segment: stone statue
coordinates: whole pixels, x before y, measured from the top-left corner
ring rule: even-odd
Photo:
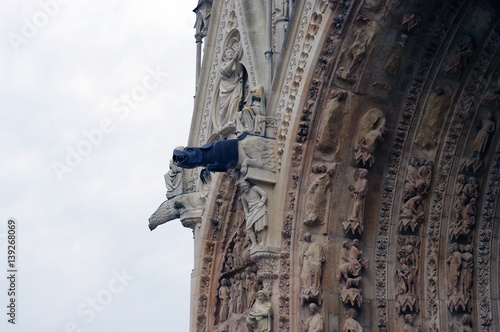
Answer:
[[[233,120],[233,119],[240,107],[242,101],[243,89],[243,67],[239,61],[240,52],[235,50],[231,47],[227,47],[223,53],[222,60],[219,67],[220,80],[219,97],[219,107],[218,111],[219,119],[219,127],[221,128],[226,124]]]
[[[317,306],[314,302],[309,305],[309,311],[311,315],[311,317],[309,317],[305,323],[301,319],[301,332],[323,332],[323,329],[324,323],[322,315],[318,313]]]
[[[419,224],[423,222],[424,218],[424,213],[422,210],[422,197],[417,195],[409,199],[403,206],[400,213],[399,220],[399,232],[408,231],[415,232]]]
[[[462,259],[462,268],[460,274],[460,279],[459,281],[461,288],[463,294],[470,296],[472,286],[473,282],[473,265],[474,261],[473,250],[472,245],[467,244],[464,249],[460,250]]]
[[[314,166],[312,172],[318,175],[315,180],[308,189],[308,195],[305,210],[306,210],[304,224],[309,226],[321,224],[323,221],[326,209],[327,199],[327,191],[332,181],[333,169],[326,171],[326,165],[320,166],[322,167]]]
[[[364,330],[356,319],[357,317],[357,313],[355,309],[352,308],[348,310],[347,315],[348,317],[344,323],[344,325],[342,331],[345,332],[361,332]]]
[[[272,323],[271,320],[271,304],[269,301],[267,291],[262,290],[257,293],[257,300],[251,310],[247,317],[246,322],[248,332],[271,332]]]
[[[360,276],[363,267],[368,268],[368,262],[365,260],[361,260],[362,251],[358,249],[359,243],[359,239],[354,239],[350,245],[347,241],[342,242],[344,247],[341,251],[341,262],[339,266],[338,271],[337,278],[340,284],[342,279],[348,280],[350,278],[355,278]],[[347,258],[345,256],[347,252]]]
[[[425,164],[420,167],[417,173],[416,189],[418,194],[423,197],[427,196],[432,176],[433,168],[434,164],[433,161],[426,161]]]
[[[183,183],[182,185],[183,177],[183,169],[174,164],[172,158],[169,164],[169,171],[164,175],[167,191],[167,199],[170,199],[183,193]]]
[[[479,194],[479,187],[477,182],[477,178],[473,177],[470,177],[467,185],[464,186],[463,192],[465,195],[471,199],[473,199],[471,198],[477,199]]]
[[[229,306],[229,310],[228,317],[231,317],[236,311],[237,291],[237,287],[236,282],[234,276],[231,280],[230,293]]]
[[[221,285],[219,289],[220,310],[219,319],[219,323],[221,323],[227,320],[229,312],[230,288],[229,290],[228,284],[228,280],[224,277],[221,281]]]
[[[462,317],[462,325],[457,329],[454,331],[461,332],[472,332],[473,330],[471,326],[471,318],[469,314],[464,314]]]
[[[448,281],[448,295],[458,294],[459,290],[458,286],[461,269],[462,261],[462,257],[460,252],[458,243],[453,243],[450,250],[451,254],[446,262],[449,264]]]
[[[236,132],[238,135],[245,132],[254,133],[260,135],[265,135],[266,122],[265,111],[265,95],[263,85],[259,85],[251,90],[245,102],[245,106],[242,110],[237,112],[236,121]]]
[[[405,259],[401,257],[399,261],[402,267],[401,269],[396,270],[399,280],[397,292],[398,296],[400,294],[412,294],[413,292],[412,287],[413,289],[413,274]]]
[[[467,33],[464,36],[462,42],[457,50],[449,55],[445,62],[443,66],[443,73],[455,73],[461,78],[468,65],[469,61],[474,51],[474,42],[471,35]]]
[[[451,101],[453,93],[453,89],[448,85],[442,85],[444,86],[437,85],[431,93],[429,97],[423,117],[419,132],[416,137],[415,142],[416,146],[422,149],[430,150],[436,147],[440,132],[447,112],[451,105]]]
[[[258,244],[256,234],[265,230],[268,224],[267,219],[267,210],[265,204],[267,199],[267,195],[265,191],[256,185],[251,186],[249,182],[245,180],[240,183],[239,185],[242,191],[242,194],[240,199],[244,210],[246,222],[246,231],[252,243],[251,249],[255,248]],[[264,240],[263,238],[260,245],[264,245]]]
[[[387,128],[381,126],[368,132],[361,142],[355,149],[355,160],[357,164],[361,164],[364,166],[372,167],[375,160],[373,156],[377,145],[377,141],[383,142],[383,136]]]
[[[364,227],[364,207],[365,199],[367,191],[367,179],[368,171],[365,169],[356,169],[354,173],[355,184],[348,187],[351,192],[352,198],[348,213],[347,220],[343,222],[343,227],[346,232],[347,233],[351,232],[353,234],[362,234]]]
[[[251,308],[256,298],[257,291],[259,286],[258,287],[257,279],[255,273],[254,274],[253,272],[248,274],[247,293],[247,308]]]
[[[300,278],[301,282],[301,289],[299,297],[303,305],[305,301],[314,300],[321,304],[322,300],[321,293],[321,287],[323,268],[326,256],[324,247],[316,241],[311,243],[311,233],[304,233],[304,242],[303,242],[300,250],[301,254],[300,258],[301,272]]]
[[[413,315],[411,314],[406,314],[404,317],[405,324],[403,328],[403,332],[420,332],[422,328],[418,327],[414,327],[413,324]]]

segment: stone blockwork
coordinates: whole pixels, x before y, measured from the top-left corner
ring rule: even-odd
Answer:
[[[207,184],[199,180],[200,169],[180,170],[173,166],[168,174],[169,198],[150,219],[152,228],[177,217],[194,231],[196,254],[192,280],[191,331],[222,331],[499,331],[500,287],[495,277],[499,274],[500,198],[500,5],[499,1],[449,0],[317,0],[290,1],[210,0],[210,13],[204,12],[204,54],[197,85],[189,147],[235,138],[242,133],[264,136],[261,144],[247,145],[239,143],[239,160],[229,167],[222,155],[202,173],[212,173]],[[253,162],[246,167],[245,158]]]

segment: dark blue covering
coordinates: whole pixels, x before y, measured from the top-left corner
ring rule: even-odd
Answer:
[[[225,172],[236,167],[238,162],[238,142],[246,137],[248,133],[244,133],[236,139],[212,142],[204,145],[201,147],[187,147],[182,151],[178,150],[174,150],[173,155],[173,162],[178,166],[184,168],[206,167],[206,169],[202,170],[200,177],[204,184],[210,177],[209,172]]]

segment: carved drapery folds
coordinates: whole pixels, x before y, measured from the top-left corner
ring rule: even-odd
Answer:
[[[362,234],[364,229],[364,210],[365,200],[367,192],[367,180],[368,170],[360,168],[354,171],[354,177],[355,183],[348,186],[352,197],[347,218],[347,220],[343,221],[342,225],[346,234],[358,236]]]
[[[396,290],[396,309],[398,313],[403,315],[417,313],[419,311],[416,285],[417,285],[419,255],[420,247],[420,239],[415,236],[398,236],[398,253],[396,258],[400,266],[396,270],[398,280]]]
[[[383,142],[383,136],[386,131],[385,124],[386,120],[383,112],[377,109],[371,109],[363,116],[360,122],[354,156],[355,162],[363,167],[372,167],[375,161],[374,155],[378,142]]]
[[[299,262],[301,267],[300,278],[300,291],[299,298],[302,306],[307,302],[315,302],[319,305],[321,305],[323,301],[322,296],[322,284],[323,266],[326,259],[326,255],[324,245],[316,240],[313,241],[310,233],[305,233],[299,251],[300,251]]]
[[[341,299],[344,304],[354,307],[361,307],[362,299],[361,291],[362,279],[361,272],[362,274],[363,269],[368,269],[369,265],[367,260],[362,258],[362,252],[359,248],[359,242],[358,238],[353,240],[344,240],[342,244],[340,263],[337,272],[337,280],[339,284],[341,295]]]
[[[328,190],[331,184],[334,171],[334,169],[327,170],[326,164],[319,166],[313,166],[312,173],[315,174],[314,179],[308,190],[307,195],[305,219],[302,221],[309,226],[320,225],[324,223],[324,221],[328,199]]]

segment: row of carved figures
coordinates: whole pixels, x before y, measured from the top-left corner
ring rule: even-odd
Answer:
[[[255,273],[250,268],[245,272],[235,274],[231,279],[221,278],[220,285],[218,292],[219,304],[219,323],[222,323],[235,314],[240,314],[251,308],[256,298],[257,293],[262,286],[258,281]]]

